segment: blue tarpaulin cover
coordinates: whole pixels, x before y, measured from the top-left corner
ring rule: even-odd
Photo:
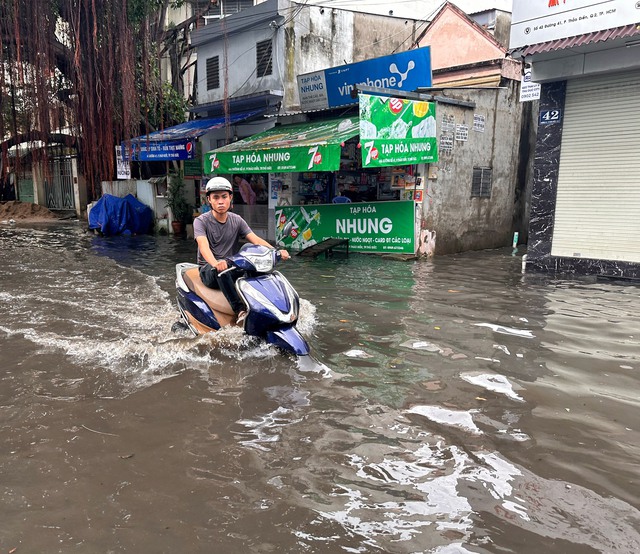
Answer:
[[[153,212],[149,207],[137,200],[134,196],[130,194],[123,198],[105,194],[92,208],[89,214],[89,229],[99,229],[104,235],[133,234],[143,234],[150,232],[153,219]]]

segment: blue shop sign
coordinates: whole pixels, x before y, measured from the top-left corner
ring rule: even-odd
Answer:
[[[401,53],[332,68],[298,76],[298,85],[301,107],[305,109],[322,109],[355,104],[359,99],[350,97],[354,85],[403,91],[414,91],[419,88],[431,87],[432,81],[430,46]]]
[[[190,140],[179,140],[177,141],[158,141],[148,142],[142,141],[132,142],[130,146],[130,156],[132,161],[155,161],[178,160],[194,159],[196,151],[195,142]]]

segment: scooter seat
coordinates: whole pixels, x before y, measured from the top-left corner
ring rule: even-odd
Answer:
[[[183,275],[184,280],[188,287],[192,290],[210,306],[212,310],[235,317],[234,311],[224,295],[220,290],[210,288],[203,284],[200,277],[198,268],[193,268],[186,271]],[[220,324],[225,324],[221,320]]]

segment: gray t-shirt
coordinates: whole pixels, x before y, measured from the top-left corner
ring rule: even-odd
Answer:
[[[237,252],[239,239],[244,238],[253,231],[241,216],[232,212],[227,212],[227,219],[225,223],[221,223],[216,220],[211,210],[197,217],[194,221],[194,238],[196,239],[200,236],[206,236],[208,240],[210,247],[216,259],[221,260]],[[197,263],[202,266],[206,263],[198,248]]]

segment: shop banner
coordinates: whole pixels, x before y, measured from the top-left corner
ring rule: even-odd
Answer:
[[[260,173],[283,172],[311,172],[336,171],[340,168],[341,143],[358,134],[358,121],[356,117],[326,120],[290,125],[279,126],[206,153],[204,169],[206,174],[215,173]]]
[[[438,161],[438,153],[436,137],[436,104],[432,102],[410,100],[393,97],[370,95],[360,93],[359,97],[360,107],[360,137],[363,168],[431,163]]]
[[[332,238],[349,239],[349,250],[359,252],[415,254],[414,228],[415,214],[415,204],[411,201],[391,201],[385,202],[296,206],[276,206],[276,241],[293,250],[302,250],[328,239]],[[282,229],[288,221],[293,221],[293,231],[289,237],[282,238]]]
[[[130,161],[159,161],[186,160],[194,158],[196,149],[194,140],[181,140],[179,141],[154,141],[156,142],[147,141],[131,142],[129,148]]]
[[[521,80],[520,97],[520,102],[539,100],[541,96],[541,84],[532,81],[532,70],[530,66],[524,68],[524,72]]]
[[[569,2],[556,0],[542,1],[513,1],[513,8],[510,37],[510,49],[601,31],[638,23],[640,8],[640,2],[633,0],[573,0]]]
[[[339,169],[341,145],[330,144],[300,147],[277,148],[266,150],[251,150],[235,152],[210,152],[205,159],[205,173],[219,173],[223,174],[240,173],[302,172],[334,171]]]

